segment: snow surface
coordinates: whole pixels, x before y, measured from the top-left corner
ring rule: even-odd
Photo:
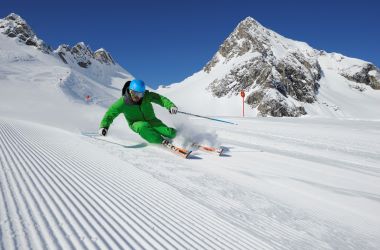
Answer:
[[[157,146],[149,145],[130,130],[122,116],[116,118],[107,138],[113,144],[84,136],[81,132],[95,132],[107,106],[119,97],[122,84],[130,75],[122,71],[125,78],[111,72],[110,82],[98,82],[87,73],[64,64],[57,58],[21,44],[0,34],[0,224],[0,249],[380,249],[380,116],[376,107],[379,103],[378,94],[371,90],[360,92],[351,88],[334,73],[324,69],[340,82],[321,80],[321,102],[307,108],[315,113],[303,118],[256,118],[253,110],[246,109],[247,118],[241,118],[241,96],[218,99],[211,97],[204,89],[208,74],[198,73],[179,84],[157,90],[169,97],[184,111],[217,116],[239,124],[237,126],[181,115],[172,116],[163,108],[155,106],[157,115],[169,125],[178,128],[179,135],[174,142],[185,147],[190,140],[222,146],[227,150],[223,157],[195,151],[191,159],[185,160]],[[90,92],[93,100],[87,103],[83,97]],[[326,69],[329,62],[320,62]]]

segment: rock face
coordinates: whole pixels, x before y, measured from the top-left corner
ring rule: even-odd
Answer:
[[[45,53],[52,53],[51,47],[47,45],[40,39],[36,35],[31,28],[26,22],[26,21],[16,14],[12,13],[6,17],[0,20],[0,32],[12,38],[17,37],[19,41],[26,44],[26,45],[33,46]]]
[[[319,82],[323,73],[318,61],[319,57],[327,52],[315,50],[305,43],[288,39],[264,27],[252,18],[248,17],[240,23],[220,47],[218,51],[203,69],[206,73],[223,72],[217,75],[214,80],[210,82],[207,89],[216,97],[220,97],[239,94],[242,89],[251,94],[247,96],[246,102],[259,111],[261,115],[282,116],[298,116],[306,114],[306,110],[302,107],[302,103],[312,103],[316,101],[319,87]],[[341,75],[353,81],[364,83],[375,89],[379,89],[379,70],[372,64],[358,66],[357,71],[347,70],[342,70]]]
[[[63,60],[63,62],[67,63],[71,62],[72,63],[77,63],[80,67],[85,68],[89,67],[91,64],[91,59],[95,59],[94,54],[89,47],[82,42],[81,42],[70,48],[69,44],[68,46],[64,44],[59,46],[57,50],[53,51]]]
[[[80,42],[71,48],[69,45],[64,44],[59,46],[57,50],[53,51],[61,58],[64,63],[70,63],[77,64],[83,68],[88,68],[92,64],[91,60],[96,60],[103,64],[112,65],[116,65],[110,54],[104,49],[100,49],[95,52],[92,51],[89,46],[82,42]]]
[[[94,58],[102,63],[110,65],[115,63],[112,57],[111,56],[105,49],[102,48],[94,52]]]
[[[374,89],[380,89],[380,70],[372,64],[366,64],[362,66],[357,72],[352,72],[342,71],[341,75],[352,81],[356,82],[357,83],[363,83],[370,86]]]

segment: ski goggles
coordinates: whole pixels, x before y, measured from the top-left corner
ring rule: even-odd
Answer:
[[[130,89],[130,93],[132,97],[136,97],[141,98],[144,96],[144,92],[138,92],[131,90]]]

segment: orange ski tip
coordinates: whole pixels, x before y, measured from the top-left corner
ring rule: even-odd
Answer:
[[[201,147],[204,148],[206,150],[210,151],[214,151],[214,149],[209,147],[203,146]]]

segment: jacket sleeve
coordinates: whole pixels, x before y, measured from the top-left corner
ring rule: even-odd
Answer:
[[[161,95],[154,92],[149,92],[149,96],[150,96],[152,102],[157,104],[163,107],[164,107],[169,110],[172,107],[176,105],[172,102],[172,101],[165,97]]]
[[[122,112],[123,98],[121,98],[111,105],[105,114],[100,124],[100,128],[109,128],[115,118]]]

